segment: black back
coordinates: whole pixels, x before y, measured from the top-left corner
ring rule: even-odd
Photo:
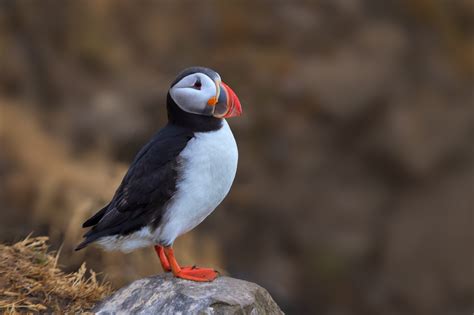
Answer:
[[[135,158],[110,203],[83,224],[83,228],[93,226],[83,237],[87,238],[75,249],[79,250],[100,237],[114,235],[127,235],[149,224],[159,226],[163,213],[163,207],[176,191],[176,184],[178,173],[178,162],[177,157],[194,134],[191,130],[172,124],[168,124],[155,135],[139,152]]]

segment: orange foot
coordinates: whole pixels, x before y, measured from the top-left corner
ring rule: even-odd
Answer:
[[[213,269],[209,268],[198,268],[194,266],[192,267],[180,267],[178,263],[175,258],[173,249],[169,246],[170,247],[163,247],[163,251],[164,255],[159,255],[159,257],[165,256],[167,258],[167,262],[174,276],[180,278],[193,281],[202,282],[210,282],[216,279],[219,275],[217,271]],[[166,267],[162,262],[163,266]]]
[[[216,279],[219,275],[218,271],[215,270],[211,268],[199,268],[194,266],[192,267],[182,267],[180,271],[176,273],[175,274],[176,277],[188,280],[200,282],[210,282]]]
[[[172,271],[171,268],[170,264],[165,254],[164,249],[162,246],[157,245],[155,246],[154,246],[157,256],[158,256],[162,267],[165,272],[169,272]]]

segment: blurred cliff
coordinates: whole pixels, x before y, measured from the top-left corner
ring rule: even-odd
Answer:
[[[166,120],[164,104],[167,87],[178,71],[193,64],[214,67],[239,95],[245,116],[230,121],[240,148],[239,172],[230,195],[212,216],[191,233],[176,242],[183,262],[214,265],[236,277],[256,282],[268,289],[285,312],[299,314],[465,314],[472,311],[474,294],[473,212],[474,162],[474,2],[467,0],[364,1],[360,0],[276,1],[19,1],[2,0],[0,6],[0,242],[20,240],[33,231],[35,235],[49,235],[57,249],[62,245],[61,263],[71,270],[77,269],[84,259],[95,270],[102,270],[116,286],[161,271],[151,248],[130,254],[106,253],[93,249],[73,254],[72,247],[81,239],[81,221],[110,199],[134,154]]]

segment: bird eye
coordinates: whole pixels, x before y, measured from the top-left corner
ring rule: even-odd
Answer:
[[[195,82],[193,86],[193,88],[200,90],[202,86],[201,80],[198,78]]]

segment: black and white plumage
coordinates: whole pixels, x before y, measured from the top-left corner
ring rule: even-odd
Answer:
[[[167,97],[168,124],[162,129],[139,151],[110,203],[85,222],[82,227],[92,227],[85,235],[85,240],[75,249],[79,250],[94,241],[108,250],[117,249],[127,252],[141,247],[158,245],[170,247],[177,237],[191,230],[205,219],[221,202],[229,191],[236,173],[238,154],[236,142],[225,118],[240,115],[241,111],[240,103],[234,92],[222,82],[219,75],[211,69],[195,67],[184,70],[172,84]]]

